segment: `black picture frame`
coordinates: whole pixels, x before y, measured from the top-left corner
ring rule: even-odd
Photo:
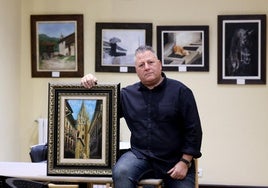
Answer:
[[[96,57],[95,72],[117,72],[130,73],[135,72],[134,57],[135,50],[141,45],[152,45],[152,23],[120,23],[100,22],[96,22]]]
[[[54,14],[50,15],[30,15],[31,29],[31,73],[32,77],[82,77],[84,74],[84,56],[83,52],[84,48],[83,43],[83,14]]]
[[[49,95],[48,134],[48,148],[47,175],[80,176],[111,176],[112,172],[112,168],[118,158],[119,150],[119,130],[118,107],[120,84],[97,85],[90,89],[85,88],[79,84],[67,84],[49,83]]]
[[[240,85],[249,84],[266,84],[266,15],[262,14],[257,14],[255,15],[218,15],[218,84],[236,84]]]
[[[205,25],[179,25],[177,26],[174,25],[170,26],[157,26],[157,52],[158,56],[162,63],[163,71],[177,71],[181,72],[192,71],[209,71],[209,26]]]

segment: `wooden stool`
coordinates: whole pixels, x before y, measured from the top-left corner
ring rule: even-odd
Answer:
[[[160,179],[145,179],[141,180],[138,184],[138,188],[143,188],[144,185],[153,185],[157,188],[162,188],[162,181],[164,180]],[[88,188],[93,188],[93,185],[99,184],[105,186],[106,188],[110,188],[113,187],[113,183],[112,178],[105,178],[102,180],[103,179],[98,179],[98,181],[94,181],[88,184]]]
[[[94,188],[94,184],[95,186],[98,185],[102,185],[99,187],[106,188],[112,188],[113,187],[112,183],[91,183],[89,184],[88,184],[87,188]]]
[[[162,184],[163,180],[161,179],[145,179],[141,180],[138,184],[138,188],[141,188],[145,185],[153,185],[157,188],[162,188]]]
[[[109,188],[113,187],[113,182],[112,177],[104,177],[102,178],[97,178],[88,183],[87,188],[93,188],[93,185],[102,185],[106,187],[104,188]]]

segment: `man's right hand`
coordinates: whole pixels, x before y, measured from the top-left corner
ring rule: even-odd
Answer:
[[[85,88],[89,88],[89,89],[96,85],[97,85],[97,79],[94,75],[90,74],[89,74],[85,75],[85,76],[81,78],[81,83]]]

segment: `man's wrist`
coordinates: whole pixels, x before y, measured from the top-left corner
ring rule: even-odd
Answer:
[[[187,166],[189,169],[191,166],[191,161],[188,160],[184,158],[181,158],[180,161],[184,162]]]

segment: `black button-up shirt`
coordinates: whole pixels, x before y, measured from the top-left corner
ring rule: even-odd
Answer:
[[[131,132],[131,149],[139,158],[148,157],[167,162],[178,162],[182,155],[183,154],[189,154],[197,158],[201,156],[200,147],[201,149],[202,132],[199,115],[194,97],[192,91],[179,81],[167,78],[164,73],[161,74],[164,78],[162,83],[153,89],[149,90],[140,82],[121,89],[121,114],[125,119],[128,126]]]

